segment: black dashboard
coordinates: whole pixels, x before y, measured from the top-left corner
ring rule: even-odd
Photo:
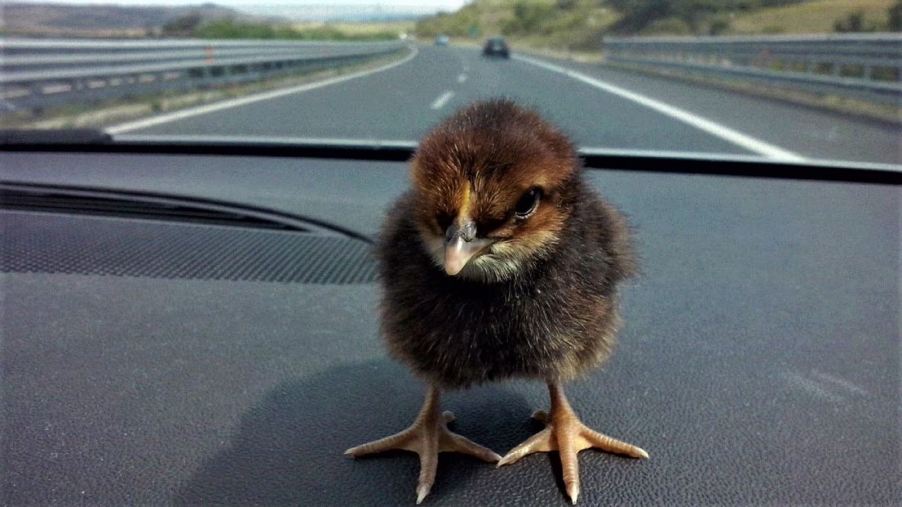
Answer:
[[[0,180],[10,188],[79,189],[121,196],[125,193],[249,209],[314,225],[274,230],[250,223],[219,223],[65,211],[4,200],[0,213],[2,233],[2,504],[73,504],[202,503],[340,505],[413,504],[418,461],[413,455],[396,454],[352,461],[341,454],[347,447],[403,428],[419,408],[423,387],[406,369],[387,358],[378,335],[377,300],[369,247],[389,204],[406,188],[407,169],[401,161],[239,154],[10,151],[0,153]],[[637,235],[643,273],[624,290],[625,327],[612,361],[568,390],[575,407],[587,424],[645,447],[652,459],[639,461],[588,451],[581,454],[582,504],[900,503],[899,280],[900,190],[894,177],[860,182],[762,178],[628,170],[615,164],[585,172],[594,186],[628,215]],[[460,456],[443,454],[429,504],[564,505],[556,458],[537,455],[500,469]],[[457,414],[456,431],[503,453],[538,429],[528,415],[547,403],[543,385],[515,381],[450,393],[445,406]]]

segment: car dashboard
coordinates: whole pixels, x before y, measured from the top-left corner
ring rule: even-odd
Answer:
[[[371,247],[387,209],[408,185],[404,154],[343,157],[278,149],[230,153],[180,148],[161,150],[30,148],[0,152],[2,252],[3,504],[124,504],[151,503],[360,505],[413,504],[416,456],[397,453],[353,461],[341,454],[347,447],[402,429],[417,412],[424,387],[407,369],[388,358],[379,336],[377,283]],[[613,357],[604,368],[573,384],[569,391],[584,422],[648,449],[652,459],[639,461],[588,451],[581,454],[582,504],[621,503],[899,503],[899,174],[849,171],[748,163],[736,174],[715,174],[729,163],[649,158],[641,163],[622,157],[588,157],[587,181],[628,216],[636,235],[642,273],[625,287],[622,304],[626,324]],[[501,469],[458,455],[442,455],[429,504],[553,505],[566,503],[556,458],[537,455]],[[445,405],[457,415],[454,430],[503,454],[539,428],[528,415],[547,404],[543,384],[517,381],[450,392]]]

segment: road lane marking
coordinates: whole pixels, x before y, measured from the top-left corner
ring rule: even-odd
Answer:
[[[515,59],[564,75],[656,111],[688,125],[760,155],[777,160],[791,162],[803,162],[805,158],[793,152],[765,142],[690,112],[649,97],[636,93],[575,71],[539,60],[520,55],[514,55]]]
[[[458,76],[457,81],[459,83],[464,83],[467,79],[467,75],[462,73]]]
[[[203,135],[191,134],[187,135],[129,134],[121,134],[116,137],[117,141],[127,142],[177,144],[181,143],[192,144],[220,144],[233,146],[237,144],[264,145],[284,145],[288,146],[307,145],[384,148],[415,150],[418,145],[417,141],[396,139],[356,138],[338,138],[316,137],[284,136],[222,135]]]
[[[431,109],[436,110],[441,109],[454,95],[454,91],[446,91],[435,100],[430,106]]]
[[[382,67],[362,71],[337,77],[284,89],[275,90],[238,98],[190,108],[131,122],[124,123],[106,128],[105,132],[114,135],[200,115],[292,94],[305,92],[311,90],[378,73],[404,64],[416,57],[419,50],[413,45],[411,53],[402,59]]]

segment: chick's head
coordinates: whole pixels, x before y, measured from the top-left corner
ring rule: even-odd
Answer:
[[[425,137],[411,163],[416,227],[425,248],[437,265],[449,275],[490,283],[509,279],[551,255],[571,212],[575,183],[581,166],[569,139],[533,112],[506,100],[476,103],[461,110],[443,122]]]

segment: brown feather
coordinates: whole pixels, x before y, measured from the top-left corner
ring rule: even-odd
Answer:
[[[620,323],[617,301],[617,285],[636,270],[629,229],[625,218],[590,189],[582,179],[580,163],[568,139],[537,115],[506,100],[476,103],[446,120],[424,139],[411,164],[413,188],[393,205],[376,246],[384,291],[382,302],[382,331],[392,356],[402,361],[423,377],[445,387],[460,387],[511,377],[531,377],[566,381],[597,366],[610,355]],[[431,250],[468,199],[478,235],[499,240],[481,263],[506,263],[512,272],[495,278],[479,279],[444,274]],[[524,221],[511,216],[511,211],[524,192],[536,186],[545,191],[536,212]]]

